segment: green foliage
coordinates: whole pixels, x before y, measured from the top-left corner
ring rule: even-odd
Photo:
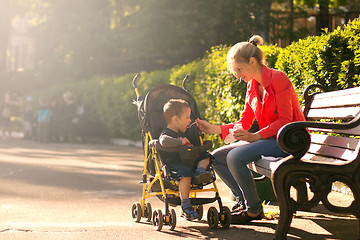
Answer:
[[[348,40],[348,48],[352,51],[354,56],[350,59],[346,59],[349,61],[342,65],[345,67],[347,64],[352,67],[351,68],[351,74],[349,70],[349,72],[348,76],[352,76],[347,78],[348,79],[352,79],[350,80],[353,86],[359,86],[360,84],[360,74],[358,68],[359,70],[360,64],[360,18],[358,18],[346,25],[344,32],[345,32]],[[346,69],[342,69],[342,72],[346,73]]]
[[[208,106],[212,106],[205,110],[204,117],[214,123],[225,122],[231,122],[239,117],[239,111],[244,102],[246,89],[246,85],[243,83],[238,81],[232,74],[228,72],[226,58],[229,47],[219,45],[221,46],[213,47],[204,59],[206,76],[203,80],[204,89],[207,89],[206,93]]]
[[[293,43],[284,49],[274,46],[261,46],[269,66],[282,70],[290,79],[300,98],[304,88],[310,84],[315,83],[324,85],[330,89],[341,89],[360,85],[359,73],[360,61],[360,19],[356,19],[341,29],[315,37],[310,37]],[[246,84],[237,80],[234,76],[227,71],[226,58],[229,46],[219,45],[210,49],[203,58],[163,71],[143,72],[138,84],[139,93],[143,96],[154,86],[165,83],[170,83],[178,86],[182,86],[182,81],[186,75],[190,76],[187,86],[188,91],[193,95],[198,104],[202,118],[214,124],[222,124],[237,121],[243,108],[246,91]],[[120,77],[94,78],[90,80],[67,84],[51,88],[45,92],[42,92],[43,96],[60,96],[64,91],[71,90],[76,98],[77,103],[85,106],[90,118],[101,128],[105,129],[108,136],[135,139],[140,139],[140,132],[136,106],[131,103],[137,98],[131,84],[135,73]],[[208,136],[218,146],[223,144],[217,136]]]
[[[141,132],[137,115],[137,109],[133,102],[136,98],[136,95],[132,85],[132,80],[135,74],[129,74],[121,77],[114,77],[100,80],[95,80],[96,84],[97,84],[96,89],[98,89],[98,97],[94,96],[89,96],[94,104],[96,115],[99,116],[100,123],[104,126],[107,131],[107,135],[111,137],[134,139],[140,139],[140,134]],[[152,87],[164,83],[168,83],[169,75],[169,70],[164,71],[156,71],[148,73],[142,73],[139,81],[138,88],[141,95],[145,95]]]
[[[292,82],[298,94],[302,93],[305,87],[313,83],[320,84],[326,86],[329,90],[333,90],[347,88],[359,85],[359,73],[357,69],[359,65],[360,38],[358,37],[360,29],[360,21],[357,19],[347,25],[344,30],[339,28],[333,32],[324,34],[316,37],[310,37],[293,43],[284,49],[279,56],[275,66],[285,72]]]
[[[204,58],[179,67],[174,68],[170,77],[170,82],[176,85],[180,85],[183,78],[186,74],[190,76],[189,84],[187,84],[187,89],[194,97],[199,107],[202,118],[214,124],[225,123],[236,121],[239,117],[240,109],[241,111],[243,105],[246,91],[246,85],[240,82],[231,74],[227,70],[226,58],[229,47],[220,44],[219,46],[213,47],[207,52]],[[209,136],[215,143],[219,143],[219,140],[217,136]]]
[[[249,13],[261,6],[263,0],[257,0],[257,4],[246,4],[247,0],[226,0],[222,1],[212,0],[184,0],[180,1],[166,0],[113,0],[109,1],[99,0],[79,0],[75,1],[67,0],[56,1],[50,0],[0,0],[0,11],[0,73],[5,72],[6,60],[9,54],[6,49],[11,31],[11,20],[16,16],[28,16],[30,26],[27,33],[34,44],[34,54],[30,56],[32,77],[22,82],[31,82],[27,87],[26,92],[33,91],[40,88],[47,88],[60,82],[79,81],[98,75],[102,75],[106,78],[113,75],[120,75],[140,71],[150,71],[170,68],[177,64],[184,64],[203,56],[210,47],[219,44],[230,44],[236,39],[244,39],[254,31],[253,26],[255,21],[253,15]],[[259,23],[260,28],[266,25]]]
[[[182,88],[184,77],[188,76],[189,78],[186,83],[186,87],[188,92],[194,97],[197,102],[200,112],[204,112],[208,105],[204,103],[205,96],[206,92],[203,85],[201,80],[205,77],[204,67],[204,63],[203,59],[199,59],[201,60],[196,60],[184,65],[180,66],[172,67],[169,79],[170,84],[176,85]]]
[[[260,46],[260,47],[263,52],[264,52],[266,61],[268,65],[268,67],[273,68],[275,67],[278,57],[282,50],[281,48],[280,48],[276,45],[264,45]]]
[[[74,82],[55,86],[45,91],[34,92],[32,95],[37,99],[44,98],[49,101],[53,99],[61,100],[62,94],[67,91],[71,91],[74,96],[75,103],[84,107],[85,111],[84,115],[87,135],[104,138],[111,137],[133,139],[131,140],[140,139],[141,132],[137,115],[137,109],[133,102],[136,98],[136,95],[132,85],[132,80],[135,74],[130,74],[119,77],[113,77],[105,78],[95,77],[89,80]],[[170,70],[156,71],[148,73],[142,73],[138,86],[140,94],[144,95],[154,86],[168,82]]]
[[[315,61],[317,57],[317,53],[321,43],[320,44],[319,38],[313,37],[309,37],[309,38],[295,42],[284,49],[280,54],[276,63],[276,67],[282,70],[289,78],[293,83],[294,87],[298,94],[301,94],[304,89],[304,87],[314,82],[312,77],[314,72],[315,65]],[[313,54],[308,54],[311,52]]]

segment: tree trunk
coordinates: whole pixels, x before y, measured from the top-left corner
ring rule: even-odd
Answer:
[[[257,2],[256,0],[256,5],[254,10],[256,23],[255,26],[254,33],[260,35],[264,38],[265,41],[268,41],[269,35],[269,31],[270,15],[272,0],[258,0]]]
[[[6,71],[6,63],[7,55],[6,55],[9,36],[11,25],[11,14],[9,14],[10,4],[10,0],[2,0],[4,1],[2,4],[2,9],[0,9],[0,83],[3,89],[4,91],[6,79],[5,73]],[[0,90],[0,94],[2,93]]]
[[[319,0],[319,12],[316,21],[316,34],[319,35],[323,32],[324,28],[329,28],[329,0]]]
[[[290,44],[293,40],[294,42],[294,5],[293,0],[289,0],[290,15],[289,18],[289,36]]]

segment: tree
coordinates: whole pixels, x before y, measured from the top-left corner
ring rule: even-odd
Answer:
[[[221,17],[217,11],[223,3],[213,0],[207,1],[197,1],[185,0],[176,2],[167,0],[140,0],[138,3],[138,9],[133,14],[128,16],[128,26],[123,27],[128,35],[127,38],[128,54],[140,60],[140,65],[145,71],[154,68],[166,68],[189,61],[202,56],[209,47],[217,43],[216,31],[218,22]]]
[[[68,0],[59,1],[51,0],[33,0],[36,4],[27,7],[33,13],[35,25],[33,35],[37,43],[36,60],[37,64],[34,79],[41,79],[45,85],[61,81],[82,79],[92,75],[108,75],[115,74],[120,75],[130,72],[168,68],[177,64],[182,64],[202,56],[212,46],[220,43],[231,44],[235,41],[246,40],[254,31],[252,26],[248,27],[251,18],[244,8],[244,1],[228,0],[221,1],[211,0],[194,1],[188,0],[177,2],[170,0],[111,0],[107,1],[99,0],[79,0],[75,2]]]
[[[58,1],[52,0],[43,0],[44,5],[47,6],[45,10],[46,21],[39,23],[34,32],[34,35],[37,41],[37,51],[36,60],[38,64],[37,69],[40,75],[39,78],[46,78],[50,81],[54,82],[65,79],[77,80],[101,73],[104,64],[104,60],[114,51],[110,42],[110,22],[111,10],[107,1],[97,0],[79,0],[75,1],[67,0]]]
[[[316,31],[317,35],[321,34],[322,29],[329,28],[329,23],[330,25],[329,18],[329,0],[318,0],[319,8],[319,10],[316,23]]]
[[[226,44],[231,45],[239,41],[246,41],[254,34],[260,34],[268,41],[269,23],[269,15],[273,0],[225,0],[221,1],[213,0],[184,0],[180,1],[166,0],[68,0],[11,0],[22,5],[23,12],[30,15],[34,26],[31,33],[36,42],[35,67],[30,86],[34,88],[43,88],[63,81],[75,81],[88,78],[94,75],[123,75],[130,72],[147,71],[170,68],[175,65],[183,64],[204,56],[205,52],[213,46],[220,44]]]
[[[138,0],[134,7],[125,18],[126,25],[119,26],[119,30],[128,34],[126,46],[127,54],[135,59],[140,59],[140,67],[144,70],[156,68],[167,68],[174,65],[185,63],[202,56],[212,46],[220,44],[233,44],[238,41],[245,41],[249,39],[252,34],[260,34],[266,39],[268,35],[268,28],[269,16],[272,0],[256,0],[252,1],[244,0],[229,0],[219,1],[213,0],[199,1],[185,0],[176,2],[167,0]]]
[[[252,27],[253,25],[253,33],[261,35],[265,40],[267,40],[269,35],[269,22],[271,7],[273,1],[271,0],[256,0],[252,1],[245,1],[244,5],[248,10],[246,11],[250,13],[250,23]]]
[[[316,20],[316,34],[319,35],[322,33],[325,28],[329,28],[330,24],[330,10],[329,12],[330,7],[337,8],[335,7],[344,6],[349,2],[346,0],[295,0],[296,3],[302,6],[308,6],[315,9],[316,5],[318,10],[317,9],[318,14]]]
[[[2,0],[0,3],[0,84],[3,86],[0,92],[0,93],[2,97],[2,91],[4,91],[6,87],[4,88],[5,85],[8,77],[6,74],[6,68],[7,48],[8,40],[11,28],[11,21],[12,19],[16,14],[15,8],[16,2],[15,2],[11,0]]]

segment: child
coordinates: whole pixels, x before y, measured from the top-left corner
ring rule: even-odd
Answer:
[[[192,178],[194,177],[194,182],[199,183],[209,182],[212,178],[212,174],[206,170],[209,163],[209,153],[200,155],[199,159],[194,159],[194,164],[197,168],[194,175],[193,170],[182,163],[178,152],[173,152],[159,151],[163,160],[170,170],[180,176],[179,186],[179,190],[183,215],[188,220],[193,220],[198,218],[198,213],[193,210],[189,196]],[[162,132],[159,138],[160,144],[164,147],[176,147],[184,145],[191,145],[190,141],[186,138],[184,134],[191,121],[190,115],[191,113],[191,109],[186,101],[179,99],[170,99],[164,106],[163,111],[167,126]]]

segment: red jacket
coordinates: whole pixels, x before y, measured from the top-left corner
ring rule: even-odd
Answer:
[[[262,102],[258,95],[258,83],[253,79],[248,82],[245,105],[239,121],[235,124],[241,124],[244,130],[249,130],[255,118],[257,119],[260,128],[259,133],[263,139],[269,138],[276,135],[279,129],[286,124],[295,121],[306,121],[302,111],[295,91],[290,80],[288,78],[283,72],[273,69],[271,69],[263,65],[262,72],[263,87],[264,87]],[[230,123],[232,124],[221,125],[222,134],[220,135],[223,140],[229,133],[229,129],[233,128],[235,123]]]

